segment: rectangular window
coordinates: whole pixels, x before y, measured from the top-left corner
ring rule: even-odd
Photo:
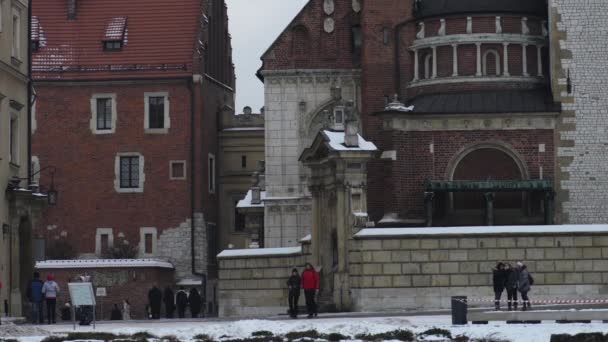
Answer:
[[[103,47],[104,51],[111,52],[117,51],[121,51],[122,49],[122,42],[120,41],[104,41],[103,43]]]
[[[149,107],[149,129],[161,129],[165,128],[165,97],[158,96],[148,97]]]
[[[215,223],[208,223],[207,227],[208,247],[208,263],[211,265],[216,265],[217,263],[218,246],[217,245],[217,231]]]
[[[17,58],[15,59],[20,59],[21,53],[20,48],[21,50],[21,28],[20,11],[14,7],[12,18],[12,28],[13,32],[12,41],[12,57]]]
[[[247,157],[245,156],[241,156],[241,166],[244,170],[247,166]]]
[[[239,201],[238,200],[234,202],[234,223],[235,231],[240,232],[245,230],[245,215],[240,212],[239,211],[237,207]]]
[[[186,179],[185,161],[171,161],[170,164],[170,179],[175,180],[182,179]]]
[[[127,189],[140,188],[139,179],[139,164],[140,158],[137,156],[125,156],[120,158],[120,188]]]
[[[112,130],[112,115],[113,117],[112,108],[112,98],[96,98],[97,118],[97,130]]]
[[[10,120],[9,145],[9,162],[13,164],[19,164],[19,132],[18,115],[12,115]]]
[[[101,234],[100,237],[100,250],[101,254],[106,254],[109,250],[110,246],[109,241],[109,234]]]
[[[215,157],[213,154],[209,154],[208,159],[208,187],[209,193],[215,193]]]
[[[146,233],[144,236],[144,253],[147,254],[151,254],[154,252],[153,249],[153,234],[151,233]]]

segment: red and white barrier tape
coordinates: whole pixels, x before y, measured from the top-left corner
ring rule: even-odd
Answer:
[[[532,304],[608,304],[608,299],[550,299],[548,300],[530,300],[529,303]],[[465,299],[453,299],[466,304],[471,303],[496,303],[497,301],[493,298],[469,298]],[[524,302],[521,298],[516,301],[502,300],[498,301],[502,304],[506,304],[515,302],[521,304]]]

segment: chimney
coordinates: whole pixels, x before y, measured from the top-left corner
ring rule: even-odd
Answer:
[[[76,19],[77,9],[77,0],[68,0],[67,16],[68,20],[74,20]]]
[[[251,203],[257,205],[257,204],[261,204],[261,191],[260,187],[253,187],[252,190],[252,198]]]
[[[357,121],[353,120],[347,120],[346,123],[344,144],[348,147],[357,147],[359,146],[358,139],[358,125]]]

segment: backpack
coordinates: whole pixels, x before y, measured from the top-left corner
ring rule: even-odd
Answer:
[[[529,274],[528,273],[528,277],[529,283],[530,285],[534,285],[534,281],[533,277]]]

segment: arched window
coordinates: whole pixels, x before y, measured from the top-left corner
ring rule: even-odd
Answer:
[[[293,56],[300,57],[306,56],[310,51],[310,45],[308,29],[304,25],[300,25],[292,28],[292,52]]]
[[[432,74],[432,54],[427,54],[424,59],[424,79],[430,79]]]
[[[498,52],[495,50],[487,50],[483,56],[483,76],[499,76],[501,71],[500,64],[500,58]]]

